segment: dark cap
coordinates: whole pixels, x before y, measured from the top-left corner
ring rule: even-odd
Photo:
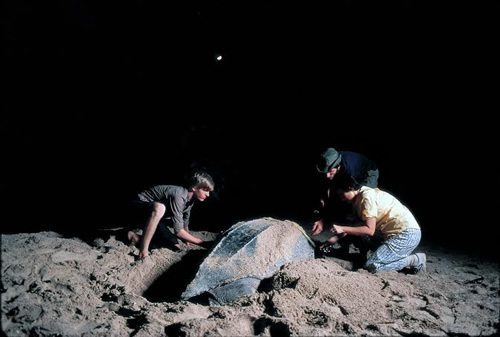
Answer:
[[[330,171],[331,169],[337,166],[341,163],[342,156],[341,155],[338,151],[333,148],[327,148],[321,155],[319,159],[317,164],[317,168],[318,172],[322,173],[326,173]]]

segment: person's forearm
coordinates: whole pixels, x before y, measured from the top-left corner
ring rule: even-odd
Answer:
[[[332,228],[332,232],[340,234],[344,233],[348,235],[354,235],[359,236],[366,235],[373,236],[375,232],[376,226],[376,218],[367,218],[362,225],[358,226],[343,226],[334,224]]]
[[[369,227],[363,225],[361,226],[356,226],[358,227],[350,226],[341,226],[345,234],[352,235],[358,236],[367,235],[373,236],[374,233],[373,232]]]
[[[203,243],[204,241],[190,234],[187,230],[183,229],[180,229],[176,234],[178,238],[182,239],[182,240],[190,243],[197,244],[197,245]]]

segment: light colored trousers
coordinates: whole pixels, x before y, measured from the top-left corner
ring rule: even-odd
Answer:
[[[368,259],[366,263],[365,268],[372,272],[387,271],[394,270],[398,271],[410,265],[411,258],[408,257],[418,245],[421,239],[421,230],[412,228],[404,230],[400,233],[391,237],[382,243],[372,254]]]

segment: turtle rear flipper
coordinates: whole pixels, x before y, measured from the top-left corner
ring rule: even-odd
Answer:
[[[256,278],[251,277],[247,277],[232,282],[208,291],[211,296],[209,300],[210,305],[223,305],[232,302],[238,298],[242,296],[250,295],[255,293],[260,284],[261,280]]]

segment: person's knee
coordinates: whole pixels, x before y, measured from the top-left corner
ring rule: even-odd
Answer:
[[[372,255],[370,256],[369,256],[365,263],[364,268],[369,271],[373,273],[380,271],[380,270],[384,265],[383,261],[373,255]]]
[[[153,216],[157,218],[162,218],[166,211],[166,207],[165,205],[161,203],[155,202],[153,206]]]

